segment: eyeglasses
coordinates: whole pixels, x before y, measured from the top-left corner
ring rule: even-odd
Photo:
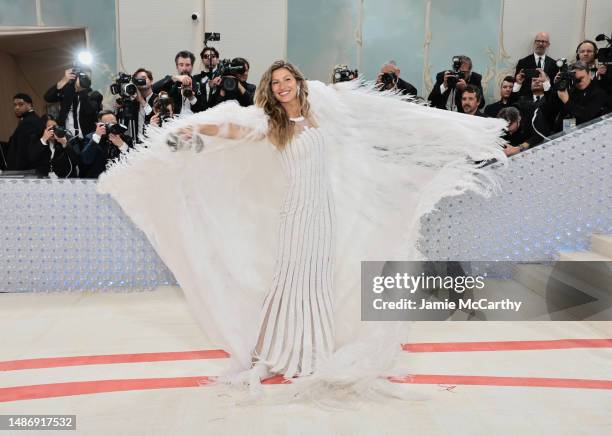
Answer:
[[[206,54],[202,56],[203,59],[216,58],[219,56],[213,54],[211,55]]]
[[[542,44],[549,44],[549,41],[541,40],[535,40],[535,43]]]

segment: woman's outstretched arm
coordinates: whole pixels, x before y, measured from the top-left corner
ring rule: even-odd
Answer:
[[[228,123],[221,128],[215,124],[201,124],[197,125],[195,130],[202,135],[211,136],[216,136],[231,139],[242,139],[253,133],[253,129],[232,123]],[[263,139],[263,136],[256,138],[257,139]]]

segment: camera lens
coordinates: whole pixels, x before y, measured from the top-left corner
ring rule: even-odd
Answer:
[[[222,85],[226,92],[231,92],[237,89],[237,84],[236,79],[230,76],[227,76],[223,78]]]
[[[137,89],[135,84],[130,83],[124,85],[123,90],[126,95],[132,96],[136,94],[137,93]]]

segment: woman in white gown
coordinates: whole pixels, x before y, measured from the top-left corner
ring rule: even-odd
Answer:
[[[230,351],[234,365],[230,373],[250,374],[249,382],[278,373],[288,378],[310,375],[307,379],[347,385],[389,374],[389,365],[400,348],[397,324],[360,322],[360,260],[409,260],[419,256],[414,247],[420,218],[444,195],[454,195],[468,189],[487,191],[486,172],[475,167],[473,161],[505,157],[498,144],[503,122],[432,109],[351,83],[327,87],[317,82],[307,82],[294,65],[278,60],[263,74],[256,96],[256,107],[242,108],[232,102],[176,121],[167,128],[153,131],[148,142],[107,171],[100,179],[99,189],[112,195],[146,235],[176,277],[197,319],[211,339]]]

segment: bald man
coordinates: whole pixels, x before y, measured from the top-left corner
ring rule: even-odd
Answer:
[[[534,53],[519,60],[516,67],[515,76],[515,83],[513,91],[529,97],[531,97],[531,78],[525,75],[526,70],[543,69],[544,72],[551,81],[553,80],[558,71],[555,60],[546,54],[550,46],[550,38],[547,32],[540,32],[535,37],[533,43]],[[540,76],[537,73],[535,77]],[[545,86],[545,91],[548,91]]]
[[[417,95],[417,89],[411,84],[405,81],[400,78],[400,68],[396,65],[395,61],[389,61],[381,66],[381,68],[377,76],[377,84],[380,90],[395,90],[404,95],[410,95],[416,97]]]

